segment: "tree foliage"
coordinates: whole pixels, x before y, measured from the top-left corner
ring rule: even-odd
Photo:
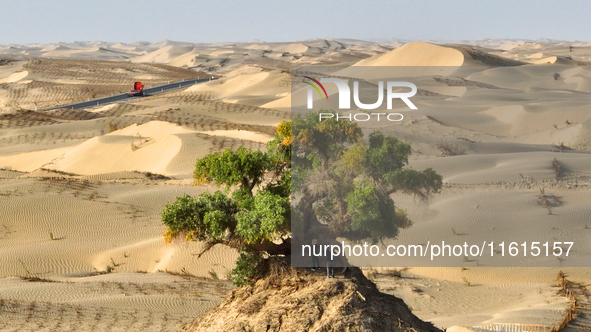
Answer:
[[[240,256],[237,266],[233,272],[236,285],[244,284],[255,278],[258,274],[246,270],[256,268],[262,256],[283,254],[289,251],[290,213],[289,196],[291,188],[291,157],[291,122],[282,122],[278,127],[274,140],[268,143],[266,152],[248,150],[243,147],[233,150],[228,149],[221,153],[216,152],[197,160],[193,176],[198,183],[211,182],[219,186],[225,186],[225,191],[217,191],[212,194],[204,193],[197,197],[187,195],[177,198],[175,202],[166,206],[161,215],[163,224],[167,227],[165,234],[165,241],[170,242],[181,234],[189,241],[203,241],[206,245],[206,250],[217,244],[224,244],[240,250]]]
[[[198,160],[193,175],[198,183],[212,182],[218,186],[225,186],[224,190],[193,197],[187,195],[178,198],[162,211],[162,222],[167,227],[165,238],[168,243],[182,234],[189,241],[199,240],[206,243],[206,250],[216,244],[224,244],[240,250],[240,257],[232,273],[236,285],[247,284],[260,277],[268,256],[290,256],[292,236],[313,236],[320,230],[334,239],[344,237],[353,240],[368,239],[373,242],[396,237],[401,228],[407,227],[412,223],[404,212],[395,206],[390,194],[400,191],[426,198],[439,191],[442,185],[441,176],[431,169],[420,171],[408,167],[408,158],[411,153],[410,144],[374,131],[363,141],[363,131],[353,122],[332,118],[319,121],[319,113],[311,113],[303,117],[298,115],[290,122],[283,122],[277,127],[275,138],[267,144],[267,151],[250,151],[244,148],[213,153]],[[291,221],[295,222],[292,234]]]
[[[294,161],[294,193],[299,199],[296,209],[302,216],[299,220],[304,224],[297,227],[305,231],[300,235],[312,238],[321,231],[333,238],[342,237],[352,240],[369,240],[374,243],[384,239],[397,237],[399,229],[410,226],[411,222],[404,211],[396,207],[390,195],[399,191],[416,195],[424,199],[439,191],[442,185],[442,177],[430,168],[422,171],[414,170],[408,166],[408,158],[412,151],[410,144],[376,131],[372,132],[366,141],[362,139],[364,134],[354,121],[337,120],[337,116],[319,121],[319,113],[311,113],[304,117],[297,117],[293,119],[292,157]]]
[[[180,232],[185,232],[187,240],[196,240],[210,242],[219,242],[223,240],[227,229],[235,228],[236,222],[235,215],[238,211],[238,207],[236,203],[221,192],[218,191],[213,194],[205,193],[196,198],[187,195],[177,198],[173,204],[167,205],[161,214],[163,223],[168,227],[168,238],[169,240],[177,236]]]
[[[235,151],[227,149],[222,153],[215,152],[197,161],[193,176],[199,183],[212,182],[219,186],[224,185],[229,187],[239,185],[242,190],[252,191],[256,185],[260,183],[262,177],[269,168],[271,163],[269,155],[260,151],[250,151],[243,147],[240,147]]]

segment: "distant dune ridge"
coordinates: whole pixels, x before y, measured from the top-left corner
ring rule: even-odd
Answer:
[[[180,240],[165,246],[159,212],[178,196],[217,190],[209,185],[195,185],[192,174],[196,159],[209,153],[242,147],[263,151],[279,122],[290,119],[292,106],[304,102],[308,87],[292,77],[292,67],[318,65],[329,75],[357,80],[374,66],[395,67],[421,66],[423,74],[445,69],[419,82],[418,110],[404,113],[405,121],[395,124],[360,123],[366,135],[375,129],[412,143],[411,167],[420,170],[431,166],[444,177],[444,191],[427,202],[419,202],[412,196],[400,193],[393,196],[397,206],[405,209],[415,224],[401,233],[398,241],[413,243],[426,234],[436,241],[456,238],[462,233],[497,239],[502,229],[547,239],[563,235],[585,244],[591,224],[589,202],[591,195],[591,116],[589,111],[591,43],[555,41],[498,40],[460,41],[447,43],[391,41],[374,42],[346,39],[318,39],[293,42],[193,43],[171,41],[124,43],[86,42],[19,45],[0,45],[0,210],[0,279],[0,330],[151,331],[216,326],[228,320],[224,313],[246,310],[256,301],[242,290],[233,292],[241,302],[234,308],[229,298],[207,316],[196,317],[219,305],[231,287],[226,280],[238,253],[218,245],[197,259],[203,244]],[[568,299],[555,293],[555,278],[561,268],[558,258],[547,268],[490,268],[460,257],[464,268],[402,268],[392,269],[370,268],[363,270],[381,291],[403,299],[417,317],[442,329],[455,325],[468,327],[500,322],[553,325],[561,321]],[[170,93],[84,110],[60,109],[40,114],[36,109],[126,92],[137,79],[147,85],[214,75],[220,79]],[[327,282],[318,276],[312,289],[326,295],[327,311],[313,315],[327,328],[343,319],[340,310],[350,303],[364,313],[367,284],[356,284],[342,278]],[[260,302],[261,315],[256,312],[231,320],[233,324],[263,323],[281,305],[286,306],[282,318],[299,319],[290,306],[309,295],[292,288],[285,298],[261,289],[273,302]],[[587,269],[563,268],[570,279],[583,285],[591,283]],[[336,86],[327,84],[327,107],[336,109]]]
[[[464,64],[465,58],[464,54],[460,51],[453,48],[441,46],[429,43],[419,42],[414,42],[402,46],[386,53],[376,55],[368,59],[362,60],[353,65],[358,66],[460,66]]]

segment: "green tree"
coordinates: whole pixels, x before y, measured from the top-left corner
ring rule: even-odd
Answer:
[[[213,194],[205,193],[197,197],[187,195],[177,198],[175,202],[166,206],[161,215],[163,224],[167,227],[164,240],[168,243],[181,234],[189,241],[203,241],[207,246],[200,255],[216,244],[224,244],[239,250],[240,257],[233,272],[235,283],[239,285],[247,283],[256,278],[266,263],[265,257],[290,254],[290,223],[291,157],[291,126],[290,122],[283,122],[278,126],[275,139],[267,144],[267,152],[251,151],[241,147],[234,151],[228,149],[221,153],[216,152],[198,160],[193,175],[197,183],[211,182],[219,186],[226,186],[223,191],[217,191]]]
[[[408,166],[408,158],[411,153],[411,145],[375,130],[370,134],[367,141],[362,140],[364,134],[355,122],[340,120],[334,117],[320,121],[318,113],[311,113],[304,117],[299,116],[293,119],[292,155],[294,176],[293,193],[295,208],[293,213],[298,216],[293,236],[306,243],[307,239],[323,237],[327,239],[346,238],[353,241],[368,240],[375,243],[387,238],[397,237],[399,229],[410,226],[411,222],[403,210],[396,207],[390,195],[399,191],[416,195],[425,200],[440,190],[442,185],[442,177],[431,168],[421,171],[414,170]]]
[[[196,198],[185,195],[166,207],[162,213],[162,221],[167,227],[164,239],[168,242],[182,233],[188,241],[198,240],[207,243],[206,250],[216,244],[224,244],[239,250],[240,256],[232,273],[236,285],[247,284],[261,276],[268,267],[270,257],[290,257],[292,237],[300,238],[324,236],[333,239],[343,237],[353,240],[368,239],[373,242],[396,237],[400,228],[408,227],[411,223],[404,211],[397,208],[389,195],[400,190],[425,199],[439,191],[442,185],[442,177],[431,169],[418,171],[408,167],[408,157],[411,153],[411,145],[376,131],[370,134],[368,140],[364,142],[362,130],[354,123],[334,118],[319,121],[319,113],[310,113],[304,117],[298,116],[291,121],[279,124],[274,140],[267,144],[267,152],[252,151],[242,148],[211,154],[197,161],[194,177],[198,183],[211,182],[226,189],[210,194],[203,194]]]

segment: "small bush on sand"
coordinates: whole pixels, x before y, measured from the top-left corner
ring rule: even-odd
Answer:
[[[442,151],[443,155],[447,156],[466,155],[465,150],[461,148],[456,144],[445,141],[440,140],[436,146],[436,147]]]
[[[109,122],[108,125],[109,133],[113,132],[119,129],[117,124],[112,122]]]

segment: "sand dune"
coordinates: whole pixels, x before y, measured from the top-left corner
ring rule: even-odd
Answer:
[[[460,66],[464,64],[465,56],[459,51],[451,48],[423,42],[412,42],[395,49],[387,53],[377,55],[368,59],[362,60],[355,64],[355,66]]]
[[[262,105],[260,107],[266,108],[279,109],[287,110],[291,107],[292,103],[292,94],[288,94],[288,95],[269,102]]]
[[[360,78],[375,91],[376,82],[386,77],[408,77],[417,84],[419,90],[413,101],[418,107],[418,111],[409,111],[403,107],[393,109],[404,113],[405,121],[396,124],[371,121],[358,123],[367,135],[375,129],[412,142],[413,156],[410,165],[418,171],[430,167],[442,175],[446,189],[436,198],[427,202],[402,194],[393,195],[396,204],[412,216],[414,225],[388,244],[421,244],[469,240],[522,241],[526,239],[573,239],[583,251],[565,260],[550,257],[543,261],[549,268],[492,268],[510,265],[506,259],[489,260],[449,257],[432,266],[452,265],[456,268],[409,268],[409,278],[420,278],[420,282],[406,282],[406,278],[379,277],[379,269],[367,269],[386,291],[402,297],[424,318],[444,327],[459,325],[468,326],[507,322],[551,325],[560,318],[567,301],[562,297],[554,296],[551,285],[559,270],[564,269],[583,284],[589,283],[589,275],[584,269],[566,268],[567,265],[584,266],[589,245],[586,240],[590,212],[585,203],[589,200],[591,155],[588,150],[589,111],[588,72],[579,60],[590,50],[584,48],[570,58],[560,55],[568,66],[531,65],[531,54],[538,53],[540,59],[552,55],[554,49],[544,44],[525,46],[519,43],[504,50],[492,50],[464,45],[439,46],[422,43],[410,43],[391,51],[358,62],[355,66],[332,71],[318,67],[317,77]],[[307,87],[295,80],[292,94],[269,104],[276,107],[292,104],[292,111],[305,109]],[[396,257],[394,264],[392,259],[372,261],[372,265],[410,267],[425,263],[405,257]],[[337,109],[334,93],[329,92],[329,100],[314,100],[314,107]],[[559,197],[560,204],[544,206],[539,196]],[[398,69],[398,64],[432,66],[420,70]],[[383,68],[362,68],[371,65],[395,67],[391,72]],[[531,263],[532,259],[522,258],[515,264],[519,266]],[[478,285],[479,290],[467,290],[466,281]],[[422,57],[423,49],[432,49],[427,53],[434,58]],[[345,114],[363,111],[354,107]],[[361,264],[367,263],[352,257],[351,261]],[[563,52],[570,52],[567,44],[562,46]],[[458,304],[450,310],[449,301]],[[496,303],[501,292],[503,300]]]
[[[7,199],[0,202],[2,209],[13,216],[12,221],[2,221],[2,235],[3,251],[9,253],[2,260],[2,265],[8,268],[2,270],[2,276],[32,276],[43,277],[84,272],[103,271],[114,262],[121,265],[116,266],[116,271],[155,271],[162,270],[179,271],[183,268],[196,275],[206,276],[212,268],[222,275],[230,268],[235,256],[226,250],[221,253],[215,248],[198,260],[191,259],[191,253],[200,250],[199,244],[179,243],[166,246],[161,237],[163,227],[156,216],[164,205],[183,193],[195,194],[202,192],[202,188],[184,188],[175,186],[160,188],[142,184],[125,184],[106,186],[86,180],[57,178],[51,179],[21,179],[11,184],[3,184],[1,190],[20,203],[14,206]],[[19,210],[19,204],[37,208],[26,211]],[[89,238],[93,238],[93,247],[86,246]],[[27,190],[32,190],[37,193],[24,195]],[[42,215],[38,211],[48,211]],[[28,239],[22,243],[23,236]],[[212,266],[213,261],[218,265]]]
[[[537,60],[532,60],[531,63],[536,64],[545,64],[562,65],[566,65],[577,66],[578,64],[577,62],[567,58],[554,56],[550,56],[550,57],[541,58]]]
[[[159,49],[144,55],[137,57],[131,61],[140,63],[147,62],[151,62],[168,63],[172,62],[176,58],[189,52],[194,51],[192,47],[177,46],[169,45],[170,46],[165,46]]]
[[[176,158],[180,151],[183,144],[197,144],[203,148],[203,153],[192,156],[195,158],[208,153],[210,145],[205,142],[196,143],[201,139],[195,137],[193,142],[189,141],[183,141],[176,135],[183,133],[195,133],[195,132],[164,122],[153,121],[140,126],[133,125],[106,135],[91,139],[72,149],[51,164],[47,168],[84,175],[116,172],[128,170],[148,171],[161,174],[173,175],[166,170],[172,159]],[[153,156],[158,156],[157,160]]]
[[[354,66],[457,66],[508,66],[519,65],[524,63],[490,54],[468,46],[458,45],[439,45],[422,42],[411,42],[386,53],[376,55],[368,59],[357,62]]]
[[[302,53],[306,52],[309,48],[307,45],[300,43],[282,43],[278,45],[261,43],[251,44],[252,45],[245,46],[245,49],[254,50],[270,50],[273,52],[283,53],[284,52],[295,54]]]
[[[272,140],[273,136],[266,134],[253,132],[234,130],[225,130],[223,131],[208,131],[202,132],[208,135],[219,136],[231,137],[236,138],[253,141],[264,143],[266,143]]]
[[[300,43],[293,43],[295,44],[281,45],[283,46],[274,47],[273,50],[275,52],[285,52],[295,54],[301,53],[305,53],[308,49],[308,46],[305,45]]]
[[[432,167],[444,177],[444,190],[427,203],[399,192],[393,196],[397,206],[405,209],[415,224],[391,243],[456,240],[464,235],[479,239],[570,238],[582,244],[574,259],[585,259],[590,215],[591,120],[588,112],[591,72],[581,65],[591,61],[591,47],[588,43],[548,41],[488,40],[443,45],[421,42],[390,41],[381,43],[339,39],[318,39],[274,44],[262,42],[197,44],[172,41],[125,43],[90,42],[0,46],[0,84],[0,205],[5,217],[0,219],[0,330],[145,330],[175,329],[217,304],[230,287],[227,283],[210,280],[215,275],[223,280],[234,265],[237,252],[217,245],[197,259],[203,244],[180,241],[164,245],[160,211],[179,196],[217,190],[210,186],[194,186],[191,175],[197,158],[208,153],[241,147],[263,150],[278,122],[289,119],[292,108],[304,106],[308,87],[290,75],[293,66],[317,65],[319,77],[366,78],[365,86],[375,92],[377,76],[369,77],[370,66],[428,66],[415,76],[419,90],[413,100],[420,108],[410,112],[401,101],[393,111],[404,111],[405,121],[393,124],[370,121],[359,124],[366,135],[376,129],[412,143],[411,165],[416,170]],[[548,259],[546,268],[497,268],[503,261],[467,260],[457,256],[443,262],[465,267],[416,267],[403,272],[403,278],[395,278],[378,269],[369,269],[380,289],[403,298],[420,318],[433,321],[439,327],[480,325],[497,322],[536,323],[550,326],[560,319],[567,302],[551,288],[561,267],[578,283],[590,283],[589,269],[564,268],[558,259]],[[33,112],[34,107],[66,103],[128,90],[130,81],[141,80],[148,84],[215,74],[221,79],[180,91],[88,110],[60,110],[44,113]],[[315,106],[337,109],[336,86],[326,84],[329,100],[315,100]],[[562,201],[548,209],[540,203],[540,188]],[[400,258],[394,265],[413,266],[413,262]],[[31,282],[41,277],[54,282]],[[356,64],[345,70],[338,66]],[[467,287],[464,278],[476,286]]]
[[[487,183],[509,181],[519,181],[526,175],[539,180],[551,180],[556,178],[555,170],[552,161],[556,158],[569,169],[570,174],[583,174],[588,171],[588,166],[591,161],[591,153],[564,153],[558,154],[549,152],[524,152],[516,153],[456,156],[439,159],[424,159],[413,162],[413,166],[419,169],[433,167],[444,177],[444,181],[458,183]]]
[[[19,81],[27,77],[29,73],[27,72],[29,71],[24,71],[20,72],[16,72],[12,74],[6,78],[0,80],[0,83],[14,83]]]
[[[561,319],[561,312],[566,304],[565,298],[557,295],[554,288],[548,285],[542,285],[533,283],[509,281],[505,282],[483,282],[476,276],[480,268],[472,268],[462,271],[458,268],[449,273],[456,276],[450,280],[446,279],[447,274],[441,268],[432,270],[430,278],[420,275],[429,269],[413,268],[403,273],[406,278],[393,279],[387,277],[388,270],[373,269],[368,271],[374,275],[381,290],[393,294],[404,299],[405,303],[411,303],[413,308],[423,319],[431,321],[436,325],[448,327],[447,331],[473,331],[469,329],[456,329],[449,327],[460,321],[466,326],[486,325],[490,322],[514,322],[524,324],[537,324],[550,325]],[[466,287],[461,277],[465,278],[478,285],[475,287]],[[407,278],[422,278],[419,283],[409,282]],[[452,307],[447,304],[453,302],[458,304]],[[507,309],[499,311],[499,307]],[[435,271],[441,271],[438,276]],[[441,296],[442,292],[448,295]]]
[[[214,81],[201,85],[197,85],[187,89],[187,92],[202,91],[213,91],[221,95],[226,96],[230,94],[230,93],[235,94],[254,85],[259,83],[270,76],[270,72],[259,72],[261,73],[249,74],[245,74],[228,79],[222,79]]]
[[[143,42],[129,43],[83,42],[69,43],[37,44],[0,46],[0,53],[13,56],[20,60],[26,60],[25,56],[76,59],[129,60],[135,62],[155,62],[168,64],[181,67],[200,68],[205,71],[224,73],[231,71],[245,64],[254,64],[263,68],[288,69],[291,62],[297,62],[301,64],[320,63],[333,63],[339,59],[347,61],[356,61],[381,52],[384,48],[374,43],[354,40],[333,40],[319,39],[294,43],[290,42],[280,43],[249,42],[243,43],[215,43],[201,44],[166,40],[154,43]],[[273,62],[269,63],[270,58]]]
[[[27,109],[32,110],[87,100],[111,95],[128,91],[134,81],[141,80],[147,85],[154,85],[166,82],[206,76],[195,71],[163,65],[143,64],[135,64],[127,62],[100,61],[94,60],[76,61],[76,65],[71,65],[68,60],[56,59],[38,59],[34,61],[20,61],[12,62],[7,66],[0,66],[0,78],[4,83],[1,91],[9,93],[5,98],[0,94],[3,109]],[[89,51],[88,56],[92,59],[94,52]]]
[[[197,85],[187,89],[187,93],[196,92],[201,92],[210,93],[222,99],[226,102],[245,104],[257,106],[265,105],[270,108],[269,102],[272,102],[289,93],[290,89],[289,83],[290,79],[289,75],[280,71],[273,71],[269,72],[260,72],[249,74],[243,74],[232,77],[219,79],[205,84]]]
[[[17,155],[0,156],[0,167],[2,167],[24,172],[31,172],[40,168],[59,157],[69,150],[71,149],[67,147],[66,148],[62,148],[24,153],[21,153]]]
[[[0,286],[3,296],[0,313],[0,329],[16,328],[20,331],[36,331],[47,329],[65,331],[107,330],[112,331],[140,331],[177,329],[189,322],[198,314],[212,308],[220,302],[220,296],[229,288],[227,284],[217,282],[207,282],[193,278],[167,275],[162,273],[144,274],[123,273],[118,275],[104,275],[84,277],[71,277],[51,282],[32,282],[15,278],[0,279]]]

